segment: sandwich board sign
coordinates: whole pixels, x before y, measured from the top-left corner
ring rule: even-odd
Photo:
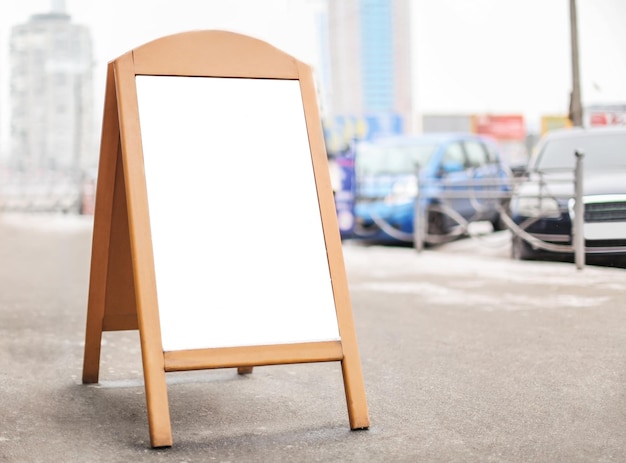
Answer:
[[[95,210],[82,383],[98,383],[102,331],[139,330],[151,445],[158,448],[173,445],[166,382],[167,372],[237,367],[239,374],[251,373],[254,366],[340,361],[351,429],[369,428],[368,412],[328,166],[311,67],[260,40],[227,31],[188,31],[156,39],[112,60],[108,66]]]

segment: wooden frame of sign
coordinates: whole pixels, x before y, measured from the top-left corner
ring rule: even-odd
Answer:
[[[156,447],[172,446],[172,438],[165,372],[234,367],[240,374],[251,373],[253,366],[332,361],[341,362],[350,426],[352,430],[369,428],[369,418],[345,270],[314,83],[310,67],[262,41],[226,31],[193,31],[160,38],[137,48],[110,62],[108,68],[95,210],[83,372],[83,383],[98,383],[102,332],[139,329],[151,446]],[[137,84],[137,76],[164,76],[282,80],[298,83],[304,117],[308,149],[319,211],[324,256],[332,293],[338,338],[317,340],[267,342],[257,345],[242,342],[238,345],[164,349],[162,335],[164,329],[158,292],[160,283],[155,268],[154,229],[148,183]],[[276,253],[294,253],[289,248]]]

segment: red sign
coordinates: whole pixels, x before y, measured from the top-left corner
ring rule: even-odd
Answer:
[[[623,125],[626,124],[626,114],[622,112],[592,112],[589,116],[589,122],[591,126]]]
[[[524,117],[521,115],[479,115],[474,117],[474,131],[478,134],[487,135],[499,140],[524,140],[526,136],[526,131]]]

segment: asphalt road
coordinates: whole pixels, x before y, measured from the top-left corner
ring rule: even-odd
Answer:
[[[167,374],[174,447],[155,451],[150,447],[137,332],[104,333],[100,385],[81,385],[82,362],[91,238],[91,220],[84,218],[0,216],[0,218],[0,462],[581,462],[626,461],[626,269],[590,266],[579,272],[571,263],[509,261],[506,233],[480,239],[464,240],[418,254],[408,248],[364,247],[346,243],[344,250],[372,427],[366,431],[350,432],[339,365],[335,363],[258,367],[251,376],[238,376],[233,369]]]

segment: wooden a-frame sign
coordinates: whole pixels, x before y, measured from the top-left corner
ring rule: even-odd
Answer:
[[[160,38],[134,49],[109,63],[107,77],[94,222],[83,373],[83,383],[98,383],[102,332],[139,329],[151,445],[158,448],[173,445],[165,376],[166,372],[237,367],[240,374],[251,373],[253,366],[336,361],[341,364],[351,430],[369,428],[369,419],[345,269],[311,67],[262,41],[226,31],[193,31]],[[284,196],[298,198],[299,185],[311,183],[313,195],[304,194],[293,209],[307,209],[299,203],[314,204],[301,218],[306,228],[319,229],[319,248],[305,242],[292,242],[289,249],[280,249],[286,231],[277,229],[262,238],[268,242],[279,236],[269,254],[240,256],[239,268],[254,267],[241,281],[227,271],[236,256],[217,258],[217,251],[202,239],[206,222],[177,225],[171,233],[165,229],[199,215],[224,198],[206,197],[183,197],[197,214],[163,204],[162,190],[186,190],[186,177],[175,173],[231,169],[233,156],[217,156],[215,151],[228,150],[233,145],[251,147],[256,153],[236,166],[248,183],[255,183],[260,175],[267,177],[251,191],[243,193],[245,201],[286,180],[290,189]],[[227,84],[237,89],[229,95],[253,110],[230,113],[238,117],[251,113],[246,134],[216,148],[210,143],[229,127],[210,127],[228,119],[229,103],[194,130],[198,112],[209,111]],[[268,209],[270,220],[279,221],[287,212],[273,205],[282,200],[275,190],[267,195],[265,204],[237,216]],[[172,249],[189,242],[185,259],[198,248],[203,268],[194,260],[176,262],[175,275],[171,270]],[[276,128],[262,116],[276,106],[273,118],[295,126],[280,136],[265,133]],[[330,293],[332,322],[320,320],[316,304],[329,306],[315,295]],[[178,93],[168,100],[169,90],[185,93],[187,84],[197,86],[187,98],[196,113],[187,115]],[[231,173],[220,171],[205,182],[196,180],[200,195]],[[224,317],[244,306],[256,306],[229,326],[220,326]],[[299,297],[309,283],[308,271],[319,274],[319,286]],[[198,169],[176,163],[177,158],[208,163],[208,169]],[[177,144],[166,165],[159,150],[169,142]],[[238,293],[263,292],[268,285],[270,291],[257,299],[238,299]],[[262,273],[274,274],[248,292],[248,287]],[[302,133],[277,149],[273,140],[288,139],[292,132]],[[167,130],[149,124],[154,117],[164,117]],[[230,289],[211,300],[228,281],[242,290]],[[215,341],[219,333],[230,330],[233,337]],[[256,100],[265,94],[264,107],[255,111]],[[212,147],[204,151],[193,145],[193,139]],[[250,316],[252,329],[239,329]],[[187,332],[194,334],[200,341],[187,342]],[[267,260],[279,262],[266,273]],[[273,316],[265,329],[253,329]],[[203,291],[196,291],[197,281],[205,281]],[[281,167],[295,177],[290,184]],[[251,145],[236,145],[246,139],[252,138]],[[309,299],[313,301],[313,308],[303,308]],[[231,189],[232,180],[220,187]],[[282,311],[266,313],[280,305]],[[210,169],[214,162],[227,164]],[[302,259],[308,268],[297,268]],[[209,134],[193,135],[208,128]],[[251,249],[264,249],[261,242]],[[320,328],[307,328],[319,321]],[[194,236],[192,228],[203,229]],[[179,325],[173,332],[169,325]]]

